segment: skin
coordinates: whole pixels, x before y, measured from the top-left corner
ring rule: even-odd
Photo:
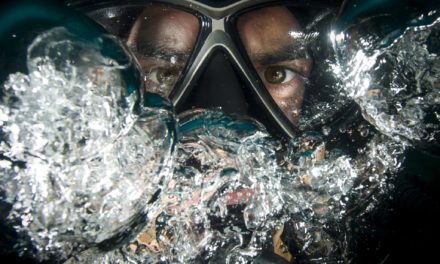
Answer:
[[[237,27],[244,46],[255,68],[271,96],[293,125],[297,123],[304,97],[304,83],[312,68],[312,61],[303,54],[295,53],[295,47],[301,47],[295,34],[300,33],[302,30],[297,20],[287,8],[282,6],[275,6],[261,9],[244,14],[238,20]],[[152,6],[145,9],[136,21],[129,35],[127,43],[138,59],[146,75],[147,87],[163,95],[168,96],[184,66],[195,44],[200,28],[198,18],[188,13],[163,6]],[[172,76],[168,79],[162,77]]]
[[[292,123],[297,123],[304,96],[304,80],[309,76],[312,66],[312,60],[307,58],[294,56],[270,60],[265,59],[277,54],[293,53],[295,52],[286,51],[286,47],[294,47],[300,44],[295,36],[295,33],[301,33],[302,30],[297,20],[287,8],[282,6],[276,6],[261,9],[244,14],[238,21],[238,30],[244,46],[249,55],[250,59],[273,99]],[[280,82],[275,83],[266,75],[267,71],[273,71],[274,67],[279,72],[284,72],[285,78],[281,78]]]
[[[147,87],[151,87],[152,90],[166,96],[168,96],[184,67],[189,56],[196,42],[199,30],[199,22],[196,17],[186,12],[156,5],[146,8],[136,21],[131,30],[127,41],[127,45],[135,54],[143,70],[146,74]],[[171,76],[168,82],[160,78],[161,74],[167,76]]]

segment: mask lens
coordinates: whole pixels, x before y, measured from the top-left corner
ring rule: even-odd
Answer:
[[[255,69],[275,102],[285,115],[293,124],[297,124],[304,97],[305,84],[312,67],[312,61],[307,54],[307,47],[301,38],[304,33],[299,23],[286,6],[274,6],[260,9],[243,14],[238,20],[237,27],[243,44]]]
[[[274,102],[293,126],[299,129],[307,129],[319,122],[322,126],[325,115],[335,111],[338,106],[330,110],[336,92],[330,92],[334,87],[325,72],[329,72],[328,56],[331,46],[323,40],[329,31],[329,19],[332,13],[331,9],[312,10],[299,6],[285,6],[277,5],[251,10],[240,15],[237,19],[236,27],[242,44],[254,68]],[[324,85],[330,86],[330,89]]]
[[[89,15],[111,33],[123,39],[138,61],[143,73],[147,91],[154,92],[168,98],[170,93],[180,78],[195,45],[200,29],[200,23],[198,18],[192,14],[166,5],[158,4],[151,4],[146,6],[114,7],[105,8],[91,12]]]

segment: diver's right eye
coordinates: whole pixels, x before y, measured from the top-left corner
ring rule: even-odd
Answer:
[[[180,70],[176,68],[171,68],[160,67],[153,69],[149,72],[148,77],[151,81],[160,86],[164,86],[172,88],[174,86],[178,79],[181,72]]]

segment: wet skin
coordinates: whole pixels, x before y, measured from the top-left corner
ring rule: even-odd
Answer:
[[[282,6],[275,6],[261,9],[247,13],[240,17],[237,24],[238,30],[244,46],[249,56],[252,63],[273,99],[292,123],[296,123],[299,116],[303,100],[305,85],[305,79],[308,77],[312,67],[312,60],[307,58],[305,52],[301,52],[301,43],[296,36],[301,36],[301,28],[297,20],[287,8]]]
[[[145,9],[136,21],[132,28],[127,41],[128,47],[133,51],[141,66],[144,73],[148,89],[167,97],[178,79],[189,57],[197,39],[199,28],[199,20],[194,16],[185,12],[168,8],[163,6],[152,6]]]
[[[301,33],[301,28],[297,20],[287,8],[282,6],[275,6],[261,9],[244,14],[238,19],[237,28],[245,48],[253,65],[273,99],[292,123],[297,123],[302,105],[306,80],[312,68],[312,60],[308,58],[298,37]],[[152,6],[145,9],[139,17],[131,30],[127,43],[134,52],[146,76],[147,86],[151,90],[163,95],[168,96],[182,71],[196,41],[200,28],[198,19],[189,13],[161,6]]]

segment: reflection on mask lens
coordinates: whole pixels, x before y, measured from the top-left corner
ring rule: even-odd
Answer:
[[[128,47],[132,51],[140,66],[144,75],[144,79],[146,84],[146,90],[157,93],[167,98],[180,77],[195,44],[200,28],[199,19],[192,14],[164,5],[147,5],[149,6],[121,7],[107,8],[92,12],[89,15],[109,31],[125,40]]]

